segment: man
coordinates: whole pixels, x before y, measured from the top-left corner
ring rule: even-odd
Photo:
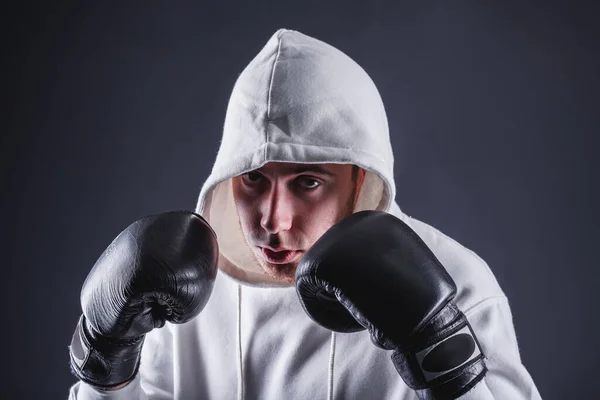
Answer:
[[[98,282],[106,282],[106,272],[102,279],[89,277],[83,292],[84,313],[91,323],[71,346],[72,365],[81,381],[71,387],[69,399],[310,399],[314,398],[375,399],[457,398],[446,394],[417,389],[432,382],[394,356],[394,362],[368,311],[343,304],[353,314],[349,324],[340,313],[321,319],[308,304],[306,292],[295,286],[298,272],[318,273],[311,265],[332,257],[321,257],[330,245],[314,246],[339,223],[370,212],[381,212],[394,218],[372,232],[350,227],[346,232],[367,242],[368,236],[387,231],[391,225],[415,232],[432,253],[428,262],[436,258],[432,285],[421,285],[423,295],[440,281],[448,283],[450,304],[457,313],[476,358],[470,360],[482,367],[455,393],[462,399],[540,399],[538,390],[520,359],[509,303],[489,267],[477,255],[434,228],[403,213],[395,202],[392,152],[384,106],[375,85],[363,69],[340,50],[294,30],[278,30],[239,76],[230,98],[221,145],[212,172],[200,191],[196,213],[204,218],[205,228],[196,228],[200,233],[186,239],[190,215],[182,224],[160,232],[170,248],[172,239],[209,243],[207,226],[214,230],[218,243],[218,271],[213,285],[210,262],[192,271],[206,281],[193,310],[172,323],[156,323],[129,336],[120,333],[134,349],[126,357],[109,348],[112,377],[94,381],[94,372],[86,373],[85,364],[90,352],[81,351],[81,343],[93,351],[85,332],[114,333],[115,322],[101,325],[113,302],[98,298]],[[380,263],[402,261],[394,259],[362,266],[364,257],[380,258],[383,251],[343,246],[363,270],[349,279],[357,283],[362,275],[366,284],[381,271]],[[413,304],[390,303],[379,308],[388,320],[401,321],[420,301],[418,293]],[[111,248],[122,249],[123,238],[145,234],[149,222],[117,238]],[[419,275],[413,283],[415,288],[432,277]],[[98,261],[106,271],[115,266],[113,257],[110,262]],[[315,309],[327,309],[328,298],[321,298]],[[334,242],[349,240],[338,229]],[[345,302],[343,286],[334,301]],[[338,266],[334,274],[356,273]],[[205,246],[201,252],[208,254],[217,247]],[[406,282],[393,282],[399,293]],[[133,323],[120,324],[130,333]],[[377,286],[368,288],[376,299]],[[316,285],[330,285],[318,278]],[[333,323],[341,329],[327,329]],[[190,303],[186,297],[179,304]]]

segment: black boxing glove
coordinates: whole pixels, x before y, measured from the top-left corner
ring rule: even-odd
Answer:
[[[184,323],[197,316],[205,306],[212,291],[217,271],[218,247],[216,235],[207,222],[200,215],[185,211],[173,211],[145,217],[131,224],[117,236],[98,259],[85,280],[81,293],[82,314],[77,325],[69,348],[71,371],[79,379],[99,388],[114,388],[133,379],[139,368],[141,351],[145,335],[152,330],[164,326],[165,322]]]
[[[315,322],[329,329],[340,332],[349,332],[367,329],[373,342],[382,349],[393,350],[391,360],[405,383],[416,392],[420,399],[456,399],[468,391],[485,376],[487,370],[480,346],[466,318],[453,302],[456,292],[456,286],[449,274],[417,234],[401,220],[388,213],[376,211],[361,211],[346,218],[332,227],[309,249],[300,262],[296,272],[295,283],[298,295],[304,309]]]

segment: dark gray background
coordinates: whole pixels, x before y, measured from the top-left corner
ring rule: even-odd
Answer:
[[[479,254],[488,262],[510,299],[522,357],[545,399],[592,398],[600,392],[597,323],[598,172],[597,154],[599,67],[598,46],[594,39],[600,9],[583,3],[479,2],[352,2],[270,2],[259,5],[196,2],[176,7],[165,2],[88,2],[84,5],[21,3],[0,12],[3,46],[1,165],[2,169],[3,345],[1,398],[63,399],[74,380],[69,373],[67,348],[80,310],[79,287],[98,256],[117,233],[135,219],[150,213],[195,206],[196,197],[217,152],[228,97],[238,74],[278,28],[296,29],[337,46],[361,64],[376,82],[386,103],[395,153],[399,205],[409,214],[432,224]]]

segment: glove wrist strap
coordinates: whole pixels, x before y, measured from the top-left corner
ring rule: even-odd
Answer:
[[[139,368],[141,351],[145,336],[140,336],[126,340],[112,340],[105,338],[93,331],[83,315],[79,319],[69,348],[70,350],[71,372],[79,379],[91,385],[101,388],[109,388],[121,385],[133,379]]]
[[[456,399],[469,390],[484,377],[487,371],[485,364],[485,357],[474,333],[464,314],[457,309],[453,304],[449,303],[418,335],[412,345],[406,348],[393,350],[392,360],[397,370],[407,385],[415,391],[421,400],[446,399]]]

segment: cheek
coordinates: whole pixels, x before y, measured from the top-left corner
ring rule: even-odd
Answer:
[[[338,198],[324,200],[316,204],[307,211],[303,220],[304,231],[309,233],[310,237],[316,240],[326,231],[342,218],[343,210],[343,205]]]
[[[242,201],[237,201],[237,210],[240,221],[244,226],[246,228],[251,225],[252,222],[260,218],[257,212],[257,208],[252,202],[248,201]]]
[[[243,226],[244,229],[253,218],[253,216],[256,212],[256,207],[252,203],[252,199],[249,198],[243,191],[239,189],[239,183],[234,181],[233,189],[234,201],[236,209],[240,222]]]

